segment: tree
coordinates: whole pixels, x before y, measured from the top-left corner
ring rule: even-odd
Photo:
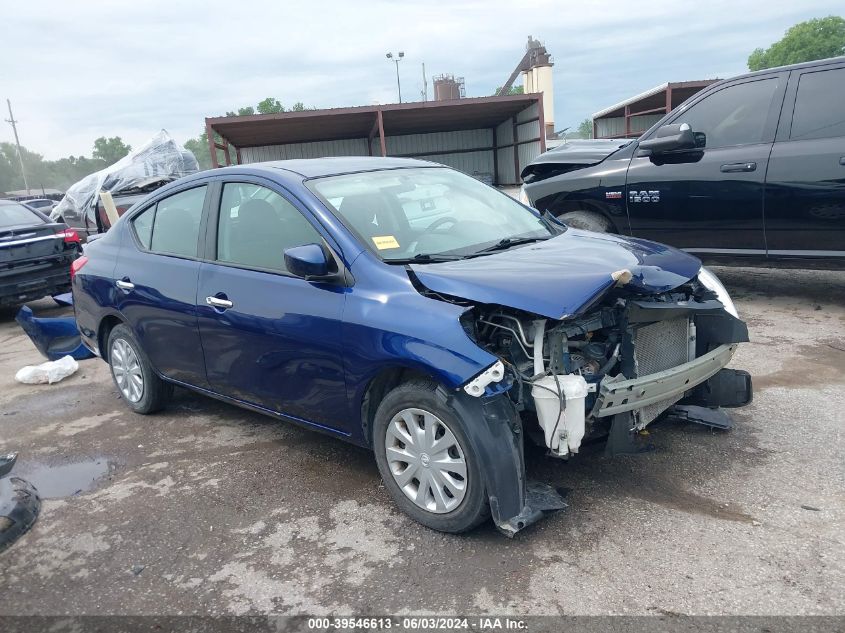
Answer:
[[[783,38],[766,49],[756,48],[748,58],[748,68],[753,71],[791,64],[839,56],[845,54],[845,19],[838,16],[830,16],[823,18],[818,18],[799,23],[787,30]]]
[[[574,135],[581,139],[589,139],[593,138],[593,122],[591,118],[585,118],[579,125]]]
[[[97,138],[94,142],[94,148],[92,156],[95,160],[98,159],[103,161],[108,165],[113,164],[128,154],[131,150],[131,146],[124,143],[119,136],[109,138],[103,137]]]
[[[519,95],[524,94],[524,86],[511,86],[505,94],[506,95]],[[497,96],[502,87],[498,86],[493,92],[492,96]]]
[[[212,167],[210,154],[209,150],[207,133],[203,132],[199,137],[190,139],[184,143],[184,147],[193,153],[197,160],[200,170],[210,169]]]
[[[255,109],[251,106],[244,107],[238,108],[237,112],[231,111],[226,112],[225,116],[229,117],[238,116],[247,116],[255,114]]]
[[[257,104],[257,111],[261,114],[267,114],[280,113],[285,111],[284,106],[276,99],[272,97],[268,97]]]

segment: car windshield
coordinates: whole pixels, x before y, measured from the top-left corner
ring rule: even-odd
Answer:
[[[4,203],[0,204],[0,229],[8,229],[20,226],[29,226],[37,224],[43,224],[43,220],[29,209],[19,203]]]
[[[367,172],[316,179],[306,183],[371,250],[389,262],[470,256],[526,242],[549,238],[558,233],[547,222],[509,196],[487,186],[469,176],[448,168],[412,168]]]

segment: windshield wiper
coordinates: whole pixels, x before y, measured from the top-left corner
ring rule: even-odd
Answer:
[[[424,263],[434,263],[450,261],[455,261],[462,258],[460,256],[440,254],[419,253],[410,258],[394,259],[385,259],[384,262],[391,264],[401,264]]]
[[[471,254],[470,256],[481,255],[483,254],[507,249],[514,246],[541,241],[545,241],[552,236],[541,236],[539,237],[523,237],[505,238],[493,245],[482,249]]]

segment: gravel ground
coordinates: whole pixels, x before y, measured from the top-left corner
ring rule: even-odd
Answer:
[[[656,424],[650,431],[656,451],[633,457],[606,458],[595,448],[566,463],[532,453],[529,476],[567,489],[569,506],[508,541],[489,524],[463,537],[443,535],[418,526],[393,508],[369,452],[326,437],[182,391],[164,413],[142,418],[122,407],[103,361],[84,361],[76,375],[50,387],[15,384],[15,370],[42,360],[7,311],[0,318],[0,451],[19,450],[18,473],[30,477],[48,498],[33,530],[0,556],[0,614],[351,613],[650,614],[842,614],[845,609],[845,464],[842,456],[845,401],[845,286],[842,273],[748,269],[717,269],[750,326],[752,342],[741,347],[732,364],[754,375],[755,403],[735,412],[736,428],[725,434],[686,424]],[[41,316],[66,313],[45,299],[30,305]]]

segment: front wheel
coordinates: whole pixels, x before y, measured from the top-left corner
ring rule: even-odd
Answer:
[[[164,381],[156,374],[130,328],[125,325],[117,325],[110,332],[107,345],[109,363],[114,382],[122,398],[133,411],[142,414],[154,413],[162,408],[172,392],[172,386]]]
[[[396,504],[417,522],[442,532],[459,533],[473,529],[490,515],[479,463],[464,430],[464,424],[455,411],[436,396],[434,384],[426,381],[413,381],[399,386],[386,395],[376,412],[373,429],[376,461],[386,488]]]

